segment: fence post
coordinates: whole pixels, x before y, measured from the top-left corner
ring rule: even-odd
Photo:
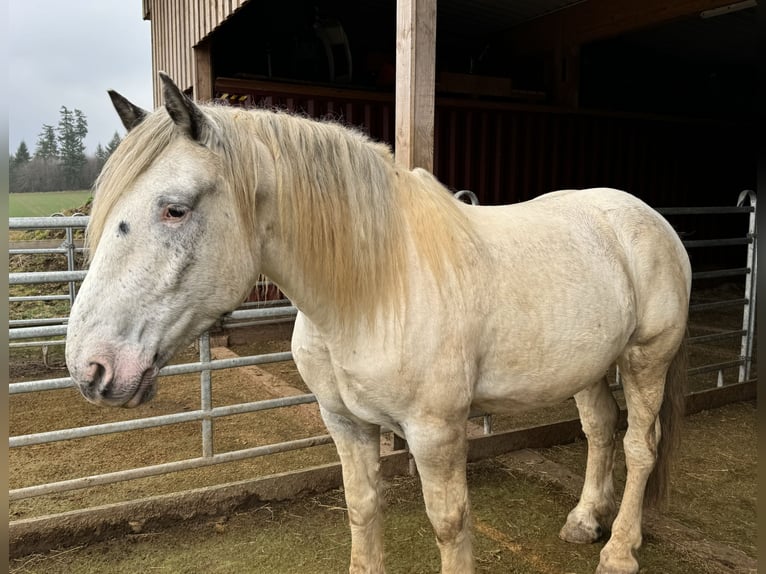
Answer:
[[[742,363],[739,369],[738,382],[742,383],[750,379],[752,356],[753,338],[755,326],[757,266],[757,228],[756,205],[756,193],[751,190],[743,190],[740,194],[736,206],[742,207],[748,199],[752,210],[749,216],[747,266],[748,270],[745,283],[745,302],[743,312],[743,324],[742,328],[745,332],[741,341],[741,355]]]
[[[67,266],[67,270],[71,272],[75,270],[75,246],[73,232],[73,228],[69,226],[65,228],[66,237],[64,247],[66,248]],[[76,295],[76,285],[74,281],[69,281],[69,298],[70,310],[73,305]]]
[[[201,394],[201,410],[207,415],[202,420],[202,456],[207,458],[213,456],[213,421],[210,415],[212,408],[212,395],[211,370],[207,368],[200,372]],[[209,334],[207,331],[199,337],[200,361],[202,364],[211,362],[210,339]]]

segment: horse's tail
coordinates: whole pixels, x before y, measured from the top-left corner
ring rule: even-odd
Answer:
[[[682,422],[685,412],[685,404],[688,360],[686,336],[682,342],[668,369],[664,390],[664,397],[659,415],[661,436],[657,449],[657,456],[655,466],[648,480],[645,495],[645,503],[649,506],[657,506],[668,498],[670,490],[670,475],[675,457],[680,443],[680,434]]]

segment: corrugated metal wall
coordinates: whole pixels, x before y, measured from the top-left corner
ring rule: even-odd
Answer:
[[[144,0],[144,17],[151,20],[153,78],[157,78],[157,71],[166,71],[183,90],[190,89],[195,83],[194,46],[204,39],[226,19],[249,0]],[[160,85],[155,80],[154,87],[154,105],[158,106],[161,101]]]

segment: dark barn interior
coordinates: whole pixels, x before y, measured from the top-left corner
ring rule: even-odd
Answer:
[[[518,202],[554,189],[605,186],[624,188],[656,206],[732,205],[741,189],[755,188],[757,153],[755,140],[756,8],[752,0],[723,9],[703,10],[705,1],[682,2],[676,12],[653,0],[632,7],[623,2],[554,0],[515,2],[496,0],[439,0],[437,7],[435,152],[434,172],[450,189],[473,189],[483,204]],[[361,127],[373,137],[393,144],[396,19],[396,3],[388,0],[286,0],[279,3],[248,2],[216,31],[209,40],[216,97],[239,103],[283,107],[317,117],[328,117]]]

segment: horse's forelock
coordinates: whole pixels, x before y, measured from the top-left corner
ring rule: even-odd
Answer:
[[[163,151],[168,146],[175,132],[174,125],[164,110],[159,110],[146,116],[144,120],[128,133],[108,159],[97,179],[94,188],[94,198],[86,235],[86,246],[89,258],[93,256],[103,233],[107,217],[125,191],[132,188],[136,180]]]

